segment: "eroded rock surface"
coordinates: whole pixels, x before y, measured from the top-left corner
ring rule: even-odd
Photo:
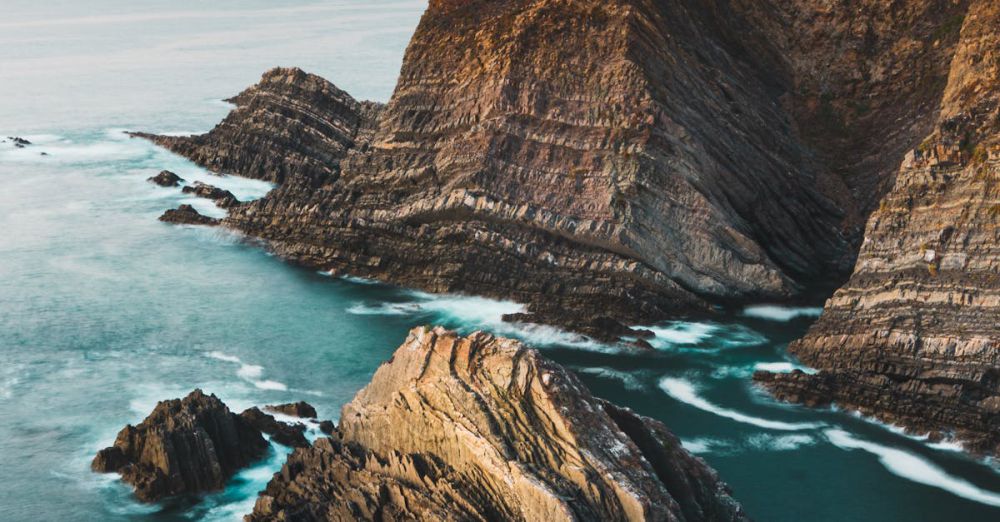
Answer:
[[[299,401],[299,402],[265,406],[265,410],[283,414],[289,416],[310,419],[315,419],[317,416],[317,412],[315,408],[307,402]]]
[[[242,412],[240,416],[250,425],[261,432],[271,435],[273,441],[286,446],[293,447],[308,447],[309,443],[305,436],[306,425],[299,423],[288,423],[277,421],[273,416],[263,412],[259,408],[253,407]]]
[[[464,338],[442,329],[417,328],[370,382],[342,411],[341,424],[332,437],[320,439],[312,448],[296,450],[262,493],[248,521],[289,520],[745,520],[741,506],[730,497],[728,489],[703,461],[687,453],[662,424],[592,397],[575,376],[517,342],[478,332]]]
[[[934,131],[903,160],[893,188],[869,219],[859,260],[850,281],[828,300],[823,315],[803,340],[793,343],[789,350],[807,364],[823,370],[818,374],[756,375],[757,379],[781,398],[817,406],[833,403],[936,437],[956,436],[975,452],[1000,453],[1000,88],[1000,3],[979,0],[969,3],[968,12],[958,21],[960,35]]]
[[[162,187],[178,187],[184,180],[176,174],[168,170],[164,170],[155,176],[149,178],[146,180]]]
[[[196,181],[193,185],[185,186],[182,190],[182,192],[215,201],[216,205],[222,208],[231,208],[240,204],[240,203],[230,191],[219,188],[212,185]]]
[[[219,224],[221,220],[202,215],[193,206],[186,204],[182,204],[176,209],[167,210],[159,219],[161,221],[176,224],[185,224],[214,226]]]
[[[258,430],[230,411],[217,397],[195,390],[185,398],[160,402],[149,416],[136,426],[127,426],[119,433],[113,446],[101,450],[92,462],[93,471],[105,473],[118,472],[124,481],[135,488],[135,495],[142,501],[154,501],[167,496],[197,493],[221,489],[227,480],[237,471],[263,456],[269,446]]]

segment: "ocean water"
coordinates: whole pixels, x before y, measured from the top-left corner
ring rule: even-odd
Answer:
[[[651,325],[657,332],[656,350],[646,353],[607,346],[550,327],[517,328],[498,319],[521,305],[462,296],[435,296],[360,280],[336,278],[292,267],[238,236],[221,230],[168,226],[155,220],[163,210],[187,201],[205,212],[220,212],[209,203],[144,181],[164,168],[232,190],[241,199],[260,197],[271,188],[264,182],[215,177],[183,159],[121,134],[124,129],[192,133],[207,130],[228,112],[221,100],[252,84],[269,66],[294,64],[322,75],[360,98],[388,99],[409,37],[425,4],[419,1],[179,1],[165,2],[4,0],[0,24],[0,136],[23,136],[35,144],[22,149],[0,142],[0,485],[0,520],[240,520],[289,450],[274,444],[267,459],[235,476],[224,492],[149,505],[135,503],[119,480],[89,472],[89,459],[127,423],[139,422],[159,400],[181,396],[197,386],[218,395],[234,409],[302,399],[314,404],[323,418],[336,419],[340,407],[362,387],[413,326],[434,323],[469,331],[480,328],[523,339],[579,374],[595,394],[664,421],[686,444],[719,471],[748,510],[759,521],[984,521],[1000,519],[1000,473],[994,463],[971,459],[947,444],[933,444],[845,412],[812,410],[775,403],[749,383],[754,369],[789,371],[797,366],[783,355],[786,344],[803,333],[819,310],[759,306],[734,311],[714,322]]]

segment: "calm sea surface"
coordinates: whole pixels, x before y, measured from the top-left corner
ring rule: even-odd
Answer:
[[[88,460],[126,424],[140,421],[160,399],[179,397],[197,386],[218,395],[233,408],[305,399],[332,420],[415,325],[435,323],[467,331],[483,329],[524,339],[579,374],[596,394],[661,420],[721,473],[752,515],[759,521],[1000,521],[1000,477],[995,464],[969,459],[948,445],[935,446],[849,414],[778,405],[750,385],[754,368],[791,369],[783,348],[806,330],[818,310],[754,307],[710,323],[655,324],[660,335],[655,353],[625,352],[548,328],[520,330],[499,319],[520,305],[461,296],[432,296],[405,289],[329,277],[292,267],[222,230],[166,226],[155,220],[162,211],[183,202],[219,216],[212,204],[144,181],[164,168],[232,190],[241,200],[261,197],[272,187],[263,182],[214,177],[185,160],[122,134],[123,129],[186,133],[207,131],[230,110],[221,100],[255,82],[269,67],[295,65],[326,77],[358,98],[389,99],[407,42],[425,5],[423,1],[245,1],[3,0],[0,11],[0,137],[23,136],[34,144],[22,149],[0,144],[0,520],[240,520],[288,451],[275,445],[271,457],[234,478],[225,492],[148,506],[131,501],[128,489],[112,477],[91,474]]]

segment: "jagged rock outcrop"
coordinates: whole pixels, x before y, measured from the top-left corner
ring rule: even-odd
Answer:
[[[370,384],[343,408],[340,427],[331,438],[319,439],[312,448],[296,450],[262,493],[247,521],[286,520],[705,520],[719,521],[746,520],[745,514],[716,475],[703,461],[687,453],[662,424],[592,397],[574,375],[517,342],[478,332],[464,338],[442,329],[417,328],[389,361],[378,369]]]
[[[265,74],[260,83],[229,99],[237,107],[214,129],[205,135],[188,137],[156,136],[144,133],[131,133],[132,136],[147,138],[218,173],[229,173],[278,183],[295,176],[323,179],[337,174],[337,162],[354,143],[351,138],[356,132],[361,116],[378,111],[378,104],[359,103],[329,82],[315,75],[309,75],[297,68],[276,68]]]
[[[155,176],[149,178],[146,180],[162,187],[178,187],[184,180],[176,174],[168,170],[164,170]]]
[[[823,315],[802,340],[792,344],[789,350],[807,364],[823,370],[818,374],[759,374],[755,377],[780,398],[812,405],[836,404],[936,437],[955,436],[974,452],[1000,453],[1000,30],[1000,4],[987,0],[968,2],[967,11],[957,24],[962,29],[933,133],[903,160],[893,188],[869,220],[855,272],[847,284],[828,300]]]
[[[230,191],[219,188],[212,185],[196,181],[193,185],[185,186],[182,190],[183,193],[190,194],[212,200],[221,208],[227,209],[241,204]]]
[[[229,476],[266,454],[268,446],[258,430],[233,413],[215,395],[206,395],[200,390],[195,390],[185,398],[160,402],[149,416],[137,426],[127,426],[119,433],[113,446],[101,450],[92,462],[92,470],[104,473],[118,472],[124,481],[135,488],[135,495],[142,501],[154,501],[167,496],[196,493],[221,489]]]
[[[299,401],[299,402],[265,406],[265,410],[299,418],[313,419],[317,418],[317,412],[315,408],[307,402]]]
[[[239,416],[256,429],[271,436],[272,440],[280,444],[291,447],[309,447],[309,442],[305,436],[306,425],[299,423],[291,423],[279,422],[271,415],[264,413],[260,409],[253,407],[242,412]]]
[[[182,204],[176,209],[170,209],[160,216],[159,220],[164,222],[176,224],[185,224],[214,226],[220,223],[219,219],[209,217],[201,214],[193,207],[187,204]]]

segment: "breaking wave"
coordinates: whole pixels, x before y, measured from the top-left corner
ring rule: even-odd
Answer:
[[[707,400],[699,395],[695,386],[690,382],[680,378],[666,377],[660,380],[659,386],[662,390],[674,399],[704,411],[742,423],[754,425],[766,429],[786,431],[794,431],[819,428],[824,425],[820,423],[792,423],[765,419],[744,414],[740,412],[719,406]]]

